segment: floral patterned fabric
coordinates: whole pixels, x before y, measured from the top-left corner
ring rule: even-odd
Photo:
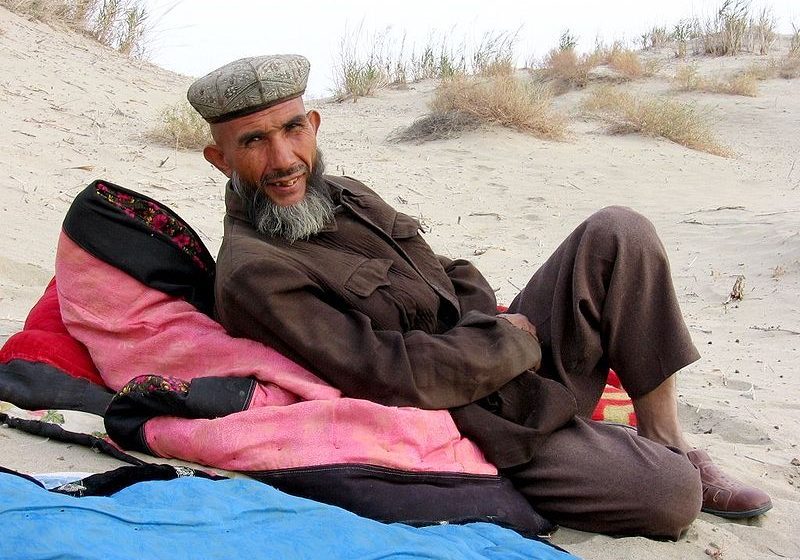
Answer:
[[[120,390],[119,394],[124,395],[132,393],[151,393],[159,391],[164,392],[170,392],[184,394],[188,393],[190,382],[173,377],[164,377],[156,375],[141,375],[134,378],[129,382]]]
[[[135,196],[110,187],[104,183],[98,182],[96,186],[97,194],[119,209],[126,215],[144,224],[149,228],[169,241],[190,257],[200,269],[206,271],[213,270],[214,266],[213,261],[203,245],[189,226],[178,217],[160,204],[141,195]]]

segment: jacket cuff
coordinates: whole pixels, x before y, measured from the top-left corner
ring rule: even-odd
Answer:
[[[538,338],[529,333],[518,328],[508,321],[504,319],[489,315],[473,310],[464,315],[458,326],[465,327],[493,328],[498,330],[499,335],[505,339],[509,339],[509,346],[513,346],[520,349],[524,352],[530,352],[532,361],[530,366],[525,369],[531,369],[536,370],[540,367],[542,355],[541,346]]]

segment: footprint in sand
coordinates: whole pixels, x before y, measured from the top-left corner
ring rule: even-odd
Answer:
[[[712,433],[717,435],[725,441],[730,443],[753,444],[764,444],[772,440],[769,435],[751,424],[745,423],[741,418],[741,411],[735,411],[730,414],[720,410],[700,408],[688,403],[679,403],[679,417],[684,428],[695,434],[705,434]]]
[[[8,285],[31,286],[42,286],[48,283],[53,274],[39,266],[28,263],[22,263],[6,257],[0,256],[0,283]]]

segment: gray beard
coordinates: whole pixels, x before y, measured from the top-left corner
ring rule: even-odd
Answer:
[[[331,197],[329,189],[322,176],[325,167],[319,153],[313,165],[313,172],[307,177],[305,197],[299,202],[290,206],[280,206],[275,204],[258,185],[246,182],[234,171],[231,176],[231,184],[233,189],[243,200],[252,225],[256,230],[265,235],[284,239],[291,243],[300,240],[306,240],[317,234],[333,219],[335,206]]]

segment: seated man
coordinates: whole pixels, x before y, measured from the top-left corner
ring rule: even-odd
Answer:
[[[497,314],[493,289],[469,262],[436,256],[419,234],[418,222],[394,210],[364,184],[350,178],[325,176],[316,140],[321,116],[301,102],[310,66],[301,55],[254,57],[233,62],[196,81],[187,92],[190,102],[210,124],[215,143],[204,148],[205,158],[230,178],[226,193],[227,214],[216,279],[218,317],[231,334],[263,342],[297,361],[349,396],[389,405],[449,410],[461,433],[473,440],[540,512],[561,525],[589,531],[677,538],[702,509],[727,517],[750,517],[767,511],[772,504],[766,493],[726,477],[701,450],[693,450],[682,435],[677,416],[675,372],[699,358],[681,315],[672,286],[666,254],[650,222],[633,211],[618,207],[602,209],[579,226],[534,275],[505,313]],[[610,366],[632,397],[639,431],[587,420],[601,393]]]

